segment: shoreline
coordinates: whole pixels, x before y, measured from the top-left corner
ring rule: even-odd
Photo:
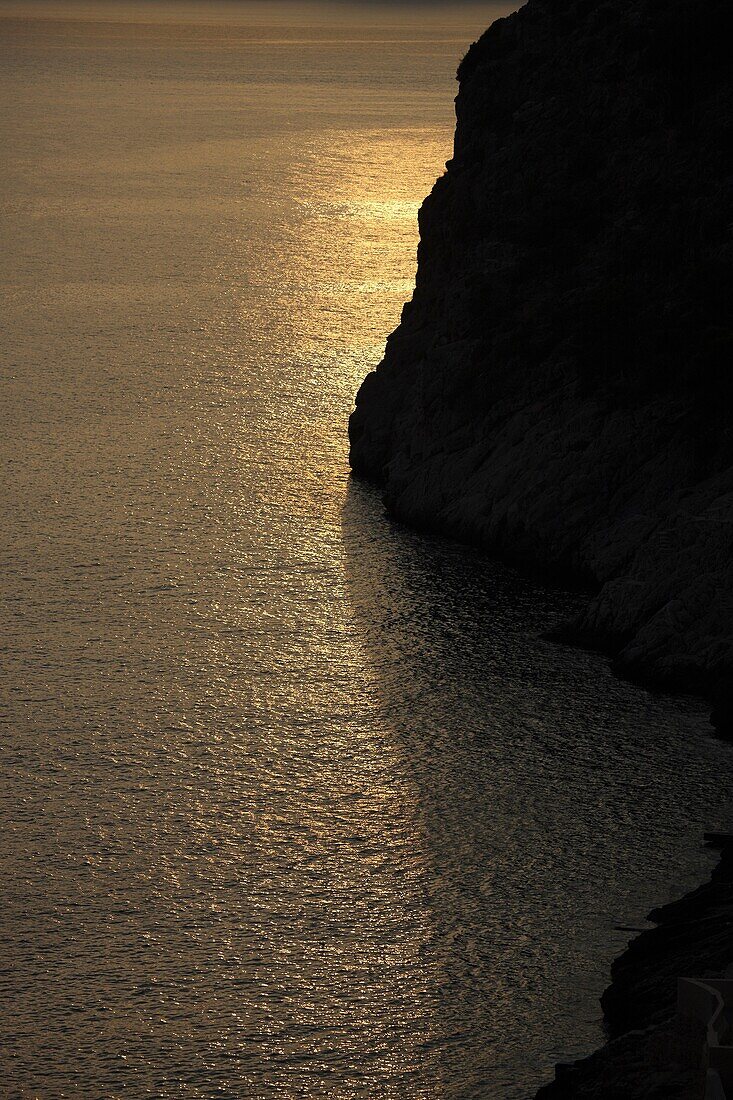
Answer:
[[[646,919],[656,926],[639,932],[611,965],[611,980],[600,998],[607,1041],[586,1057],[555,1066],[555,1079],[540,1087],[532,1100],[701,1100],[705,1092],[705,1073],[701,1062],[706,1030],[677,1015],[677,984],[679,978],[720,978],[729,970],[733,978],[733,833],[705,832],[700,845],[720,853],[707,881],[674,900],[651,910]],[[603,654],[615,677],[665,695],[710,697],[699,683],[678,681],[676,685],[658,681],[638,668],[631,670],[615,659],[620,649],[601,637],[578,633],[571,620],[541,634],[554,644]],[[390,520],[428,538],[446,539],[479,550],[490,561],[502,562],[550,588],[562,588],[592,597],[594,587],[581,579],[544,569],[540,562],[522,564],[487,547],[479,539],[463,538],[435,523],[413,524],[386,507]],[[707,735],[728,742],[732,731],[712,727]],[[381,488],[375,479],[352,472],[354,479]]]
[[[693,0],[612,2],[529,0],[517,12],[492,24],[459,64],[454,153],[418,213],[420,238],[415,289],[377,367],[362,382],[349,423],[350,463],[355,474],[381,487],[389,515],[420,532],[456,539],[547,583],[590,590],[579,615],[544,635],[555,642],[604,653],[615,675],[656,692],[699,695],[711,703],[710,722],[721,740],[733,739],[733,436],[725,412],[731,402],[729,173],[719,153],[729,135],[733,89],[723,47],[733,29],[730,4],[712,0],[702,17]],[[655,927],[634,938],[612,966],[610,985],[601,1000],[609,1042],[592,1056],[556,1070],[555,1082],[537,1092],[537,1100],[699,1100],[706,1088],[702,1064],[708,1020],[677,1013],[677,979],[719,978],[733,965],[733,837],[716,837],[721,857],[708,882],[649,915]],[[724,1041],[709,1037],[709,1050],[728,1044]]]
[[[706,1087],[703,1060],[705,1028],[677,1014],[677,983],[679,978],[720,978],[733,966],[733,835],[706,833],[705,846],[718,850],[721,856],[708,881],[677,900],[652,910],[647,919],[657,926],[638,934],[611,966],[611,982],[600,998],[608,1042],[584,1059],[555,1066],[555,1079],[538,1090],[534,1100],[642,1100],[653,1097],[668,1100],[700,1100]]]
[[[578,618],[568,620],[542,633],[543,637],[557,645],[598,653],[607,659],[613,674],[623,681],[638,685],[652,692],[667,694],[675,697],[689,695],[704,700],[711,709],[709,720],[712,735],[726,742],[733,742],[733,685],[727,678],[707,677],[698,670],[683,671],[676,667],[669,676],[662,675],[644,662],[632,663],[623,659],[624,640],[609,632],[604,632],[597,624],[591,628],[585,620],[585,612],[590,604],[597,600],[603,589],[603,582],[575,567],[536,557],[518,557],[517,548],[488,541],[464,526],[457,528],[448,523],[442,523],[427,515],[411,516],[392,506],[385,481],[352,463],[351,479],[380,491],[386,514],[391,521],[425,537],[443,539],[477,550],[486,556],[487,560],[503,564],[550,589],[561,589],[583,596],[587,605]]]

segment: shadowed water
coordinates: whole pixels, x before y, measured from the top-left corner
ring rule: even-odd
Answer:
[[[378,360],[413,281],[417,205],[450,153],[454,64],[499,5],[469,9],[302,8],[245,4],[236,8],[104,7],[97,22],[0,7],[2,119],[3,483],[0,799],[3,832],[0,987],[2,1080],[9,1096],[383,1097],[405,1100],[530,1097],[555,1062],[590,1050],[601,1038],[597,1000],[629,923],[708,872],[701,831],[730,826],[730,751],[709,736],[704,708],[694,700],[669,700],[612,679],[602,658],[549,645],[539,635],[572,612],[579,597],[544,590],[462,547],[421,538],[385,519],[377,493],[347,480],[345,424],[359,380]]]

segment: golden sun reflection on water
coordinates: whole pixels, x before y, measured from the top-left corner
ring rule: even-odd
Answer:
[[[262,1030],[263,1060],[249,1080],[254,1091],[265,1073],[268,1086],[287,1095],[320,1095],[319,1074],[330,1074],[340,1058],[359,1068],[363,1084],[338,1084],[338,1097],[365,1095],[379,1082],[379,1095],[402,1100],[429,1061],[431,1082],[419,1095],[443,1096],[440,951],[431,946],[440,941],[425,900],[431,857],[422,817],[422,801],[400,741],[382,713],[377,672],[371,668],[343,559],[342,514],[347,488],[345,423],[359,379],[381,358],[385,334],[394,327],[413,286],[419,204],[450,151],[450,125],[436,129],[405,131],[328,132],[294,155],[289,170],[293,194],[292,223],[275,227],[270,270],[257,272],[267,304],[265,329],[261,301],[244,295],[237,311],[242,328],[236,345],[248,350],[244,371],[266,337],[267,401],[257,403],[255,417],[230,424],[241,483],[232,489],[246,507],[223,505],[219,555],[240,560],[250,582],[244,588],[237,572],[222,577],[216,605],[223,640],[236,630],[267,658],[259,676],[251,672],[237,707],[261,727],[246,751],[267,754],[268,784],[256,797],[247,866],[284,861],[262,885],[260,871],[248,887],[253,921],[263,937],[259,981],[266,1010],[251,1006]],[[257,579],[281,563],[279,585]],[[321,1046],[320,1028],[339,1038],[331,1049]],[[216,657],[225,667],[232,661],[228,642]],[[368,1050],[358,1036],[370,1034]]]
[[[397,130],[387,136],[381,130],[355,133],[328,132],[316,148],[311,148],[299,182],[306,186],[296,193],[304,246],[288,265],[287,279],[295,291],[290,306],[297,320],[298,355],[322,357],[325,350],[333,369],[349,370],[341,393],[352,395],[366,369],[375,366],[383,351],[385,334],[397,325],[402,304],[412,293],[416,263],[417,211],[450,152],[452,133],[446,126],[440,134],[434,129]]]

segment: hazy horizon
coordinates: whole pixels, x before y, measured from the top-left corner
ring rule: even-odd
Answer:
[[[402,22],[409,10],[429,9],[433,16],[446,8],[446,18],[452,21],[460,10],[474,12],[484,18],[486,28],[493,20],[520,8],[521,3],[504,3],[499,0],[385,0],[214,0],[210,4],[197,0],[96,0],[92,3],[80,0],[0,0],[0,13],[47,18],[118,18],[122,16],[146,20],[154,13],[157,18],[165,17],[199,22],[216,19],[248,18],[254,11],[267,12],[267,18],[291,15],[295,11],[321,12],[323,17],[344,19],[350,11],[354,15],[378,12],[380,20]]]

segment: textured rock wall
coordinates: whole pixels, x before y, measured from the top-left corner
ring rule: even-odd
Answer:
[[[416,290],[387,346],[383,363],[364,380],[350,424],[353,471],[382,484],[390,511],[407,522],[479,544],[521,565],[583,580],[597,591],[569,636],[614,652],[620,668],[664,686],[698,689],[717,696],[717,724],[730,725],[733,664],[733,457],[731,355],[733,348],[730,130],[733,104],[729,43],[733,38],[733,5],[725,0],[533,0],[516,14],[494,23],[460,64],[455,155],[421,208]]]

